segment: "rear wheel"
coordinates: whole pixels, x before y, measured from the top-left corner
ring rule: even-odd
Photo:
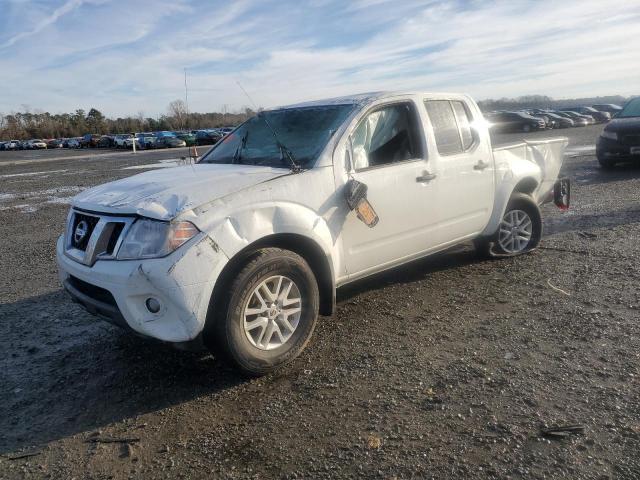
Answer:
[[[477,250],[484,255],[497,257],[506,256],[514,256],[529,252],[538,247],[542,234],[542,220],[540,210],[531,197],[521,193],[514,193],[508,203],[497,231],[492,237],[475,240]]]
[[[216,352],[221,353],[241,371],[250,375],[264,375],[295,359],[304,349],[314,330],[319,308],[319,294],[317,282],[311,269],[303,258],[293,252],[275,248],[265,248],[257,251],[231,281],[226,292],[218,300],[219,304],[210,306],[211,328],[207,328],[206,342]]]

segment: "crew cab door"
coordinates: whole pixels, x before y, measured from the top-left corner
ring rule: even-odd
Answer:
[[[350,278],[360,276],[372,271],[378,270],[429,249],[437,244],[438,238],[430,232],[437,225],[437,176],[432,173],[434,167],[426,158],[426,147],[423,123],[418,107],[413,101],[400,101],[374,107],[362,117],[350,135],[351,167],[350,177],[367,185],[367,198],[379,217],[379,222],[371,229],[352,212],[347,216],[341,232],[345,267]]]
[[[439,234],[443,244],[455,243],[478,234],[484,229],[488,222],[493,209],[494,195],[494,161],[489,137],[486,127],[474,127],[474,123],[481,118],[480,112],[462,98],[441,99],[426,98],[424,102],[430,125],[430,131],[437,150],[438,180],[436,187],[438,200]]]

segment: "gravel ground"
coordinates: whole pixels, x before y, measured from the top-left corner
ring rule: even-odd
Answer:
[[[601,126],[559,131],[571,139],[563,173],[573,178],[573,208],[567,213],[545,205],[545,235],[542,248],[526,256],[503,260],[479,260],[467,245],[341,288],[335,316],[321,319],[307,351],[292,365],[274,375],[247,381],[209,355],[184,352],[131,336],[91,316],[70,302],[57,283],[53,244],[65,225],[68,198],[84,188],[137,172],[127,167],[164,162],[184,152],[105,153],[89,157],[72,151],[0,153],[0,268],[3,273],[0,299],[0,478],[559,478],[640,478],[640,324],[640,271],[640,166],[622,166],[611,173],[598,170],[592,149]],[[581,424],[585,431],[559,439],[541,435],[543,426]],[[518,141],[523,135],[496,135],[496,143]],[[550,132],[528,134],[527,138],[550,136]]]

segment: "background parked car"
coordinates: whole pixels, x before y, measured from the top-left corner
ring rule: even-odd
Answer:
[[[114,140],[115,147],[118,148],[131,148],[131,144],[127,147],[126,142],[127,139],[132,139],[134,135],[128,134],[117,134],[119,135],[115,135]]]
[[[519,131],[528,132],[534,130],[542,130],[547,126],[543,120],[524,113],[516,112],[497,112],[492,114],[488,114],[487,118],[492,124],[492,129],[496,131],[507,132],[514,132]]]
[[[550,129],[557,128],[557,125],[555,120],[546,113],[534,113],[522,112],[534,117],[539,118],[543,120],[545,123],[545,128]]]
[[[133,136],[124,139],[122,143],[123,143],[123,148],[128,149],[132,149],[133,147],[134,141],[136,145],[136,149],[140,147],[137,137],[132,135]]]
[[[98,145],[100,141],[101,137],[101,135],[97,134],[87,134],[82,137],[81,136],[80,144],[80,148],[96,148]]]
[[[63,147],[63,143],[62,140],[58,139],[52,139],[47,142],[47,148],[61,148]]]
[[[622,111],[622,107],[618,105],[614,104],[596,104],[591,106],[598,111],[605,112],[609,112],[612,116],[616,114],[621,111]]]
[[[223,127],[218,129],[218,131],[224,136],[225,136],[232,132],[235,128],[236,127]]]
[[[187,147],[188,146],[192,146],[196,144],[196,138],[194,134],[188,133],[184,133],[180,132],[182,133],[177,133],[176,137],[184,141]]]
[[[31,150],[40,149],[46,149],[47,145],[43,140],[39,139],[32,139],[27,141],[24,148],[27,149]]]
[[[559,116],[569,119],[573,121],[575,127],[581,127],[589,125],[590,122],[585,118],[581,116],[577,117],[572,117],[569,113],[561,111],[554,111],[553,113]]]
[[[141,134],[137,134],[135,139],[136,143],[136,147],[142,149],[152,149],[156,147],[156,143],[157,139],[152,133],[143,133]]]
[[[582,118],[586,120],[587,124],[587,125],[596,123],[595,119],[592,116],[588,115],[584,115],[579,113],[572,110],[563,110],[563,112],[570,116],[573,120]]]
[[[80,139],[80,137],[76,138],[71,138],[66,140],[66,147],[69,148],[81,148]]]
[[[596,155],[600,164],[604,168],[613,168],[617,162],[622,161],[632,160],[636,162],[640,162],[640,97],[631,100],[626,104],[622,111],[617,114],[604,128],[596,144]]]
[[[183,140],[175,136],[165,136],[163,137],[157,138],[156,143],[156,148],[169,148],[186,147],[186,142]]]
[[[19,149],[20,141],[16,140],[10,140],[5,142],[4,142],[1,148],[0,149],[3,150],[11,151]]]
[[[556,114],[552,112],[546,112],[543,114],[554,122],[554,128],[569,128],[575,126],[573,120]]]
[[[223,136],[221,133],[213,129],[207,130],[197,130],[195,137],[197,146],[206,145],[212,145],[218,142]]]
[[[100,148],[111,148],[115,146],[115,143],[113,137],[109,135],[105,135],[100,138],[100,139],[97,146]]]
[[[571,110],[583,115],[587,115],[591,117],[598,123],[604,123],[608,122],[611,118],[611,114],[608,112],[602,112],[597,110],[592,107],[585,106],[576,107],[571,109]]]

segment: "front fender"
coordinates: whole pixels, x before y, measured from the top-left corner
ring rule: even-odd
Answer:
[[[300,204],[280,201],[251,203],[224,213],[224,201],[219,205],[212,205],[211,210],[219,212],[215,219],[206,219],[199,217],[191,219],[201,231],[206,232],[219,246],[228,258],[232,258],[246,247],[268,236],[276,234],[295,234],[306,237],[313,241],[320,247],[327,258],[332,269],[332,273],[336,271],[332,253],[334,244],[330,229],[325,219],[311,209]]]

